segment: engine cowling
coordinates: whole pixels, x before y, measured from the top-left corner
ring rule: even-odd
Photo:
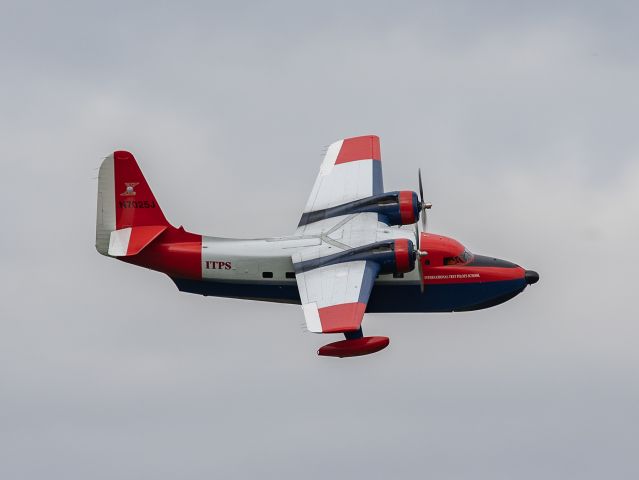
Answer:
[[[419,219],[420,209],[417,193],[412,191],[399,191],[399,202],[400,218],[402,226],[416,223]]]
[[[376,203],[376,211],[385,217],[386,223],[390,225],[407,225],[416,223],[419,219],[420,213],[420,207],[417,193],[410,191],[399,191],[397,192],[390,192],[379,196]]]
[[[413,242],[407,239],[399,239],[394,241],[395,267],[395,273],[405,273],[413,270],[415,266],[416,256],[416,252],[414,248]]]
[[[356,213],[371,212],[379,214],[383,222],[389,225],[406,225],[415,223],[419,220],[421,209],[417,193],[410,191],[394,191],[368,197],[336,206],[304,213],[299,223],[300,226],[334,217]]]
[[[405,273],[411,271],[415,268],[416,254],[413,242],[407,239],[399,239],[381,242],[368,246],[368,252],[365,253],[366,259],[373,261],[380,265],[380,274],[399,273]]]
[[[301,271],[306,271],[312,269],[345,262],[360,261],[371,261],[379,265],[379,274],[404,273],[411,271],[415,268],[416,256],[416,251],[413,243],[410,239],[401,239],[383,241],[347,250],[347,251],[325,257],[310,259],[300,263],[296,264],[296,270]]]

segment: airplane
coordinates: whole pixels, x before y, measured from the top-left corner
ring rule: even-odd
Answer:
[[[96,232],[96,249],[100,254],[167,274],[180,291],[202,295],[295,304],[301,305],[307,329],[313,333],[343,334],[345,339],[322,346],[317,353],[322,356],[351,357],[379,352],[390,344],[386,336],[364,336],[361,325],[366,312],[454,312],[478,310],[498,305],[514,297],[539,280],[539,274],[504,260],[471,253],[458,240],[426,231],[427,210],[433,205],[424,201],[421,175],[419,171],[419,195],[413,191],[384,191],[379,136],[367,135],[339,140],[328,147],[297,228],[293,234],[275,238],[240,239],[205,236],[174,227],[167,220],[132,154],[126,151],[115,151],[104,159],[99,169]]]

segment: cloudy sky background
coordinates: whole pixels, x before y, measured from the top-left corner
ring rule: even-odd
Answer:
[[[638,7],[629,2],[338,2],[55,2],[1,2],[0,7],[0,144],[2,148],[0,261],[0,477],[8,479],[273,478],[622,479],[638,477],[639,369],[637,288],[639,225],[639,100]],[[370,133],[380,135],[386,189],[416,189],[416,170],[422,167],[428,199],[434,203],[429,229],[458,238],[473,251],[503,257],[540,272],[541,281],[501,307],[473,313],[432,315],[368,315],[364,332],[391,336],[391,347],[376,355],[344,360],[316,358],[314,350],[334,337],[304,333],[299,307],[181,295],[167,277],[101,257],[94,249],[96,178],[100,159],[117,148],[133,151],[169,220],[192,231],[221,236],[275,236],[293,232],[319,167],[323,146],[343,137]]]

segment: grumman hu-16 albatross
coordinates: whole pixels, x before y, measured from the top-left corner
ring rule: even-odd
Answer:
[[[384,192],[379,141],[378,136],[361,136],[337,141],[329,146],[296,231],[291,236],[259,239],[236,239],[202,236],[173,226],[168,222],[132,154],[125,151],[117,151],[105,158],[99,170],[96,245],[98,253],[167,274],[181,291],[205,295],[286,303],[301,304],[308,330],[317,333],[343,333],[346,339],[322,346],[318,355],[344,357],[368,354],[381,350],[390,343],[387,337],[363,336],[361,324],[366,312],[447,312],[483,309],[505,302],[523,291],[525,287],[538,281],[538,274],[504,260],[473,254],[452,238],[425,232],[426,210],[432,206],[424,201],[420,174],[418,195],[412,191]],[[415,224],[414,230],[392,227]],[[417,227],[421,216],[422,231]]]

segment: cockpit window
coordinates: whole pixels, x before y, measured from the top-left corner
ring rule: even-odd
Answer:
[[[470,262],[472,258],[472,254],[469,251],[465,250],[462,254],[454,257],[448,257],[444,258],[444,265],[455,265],[464,264]]]

